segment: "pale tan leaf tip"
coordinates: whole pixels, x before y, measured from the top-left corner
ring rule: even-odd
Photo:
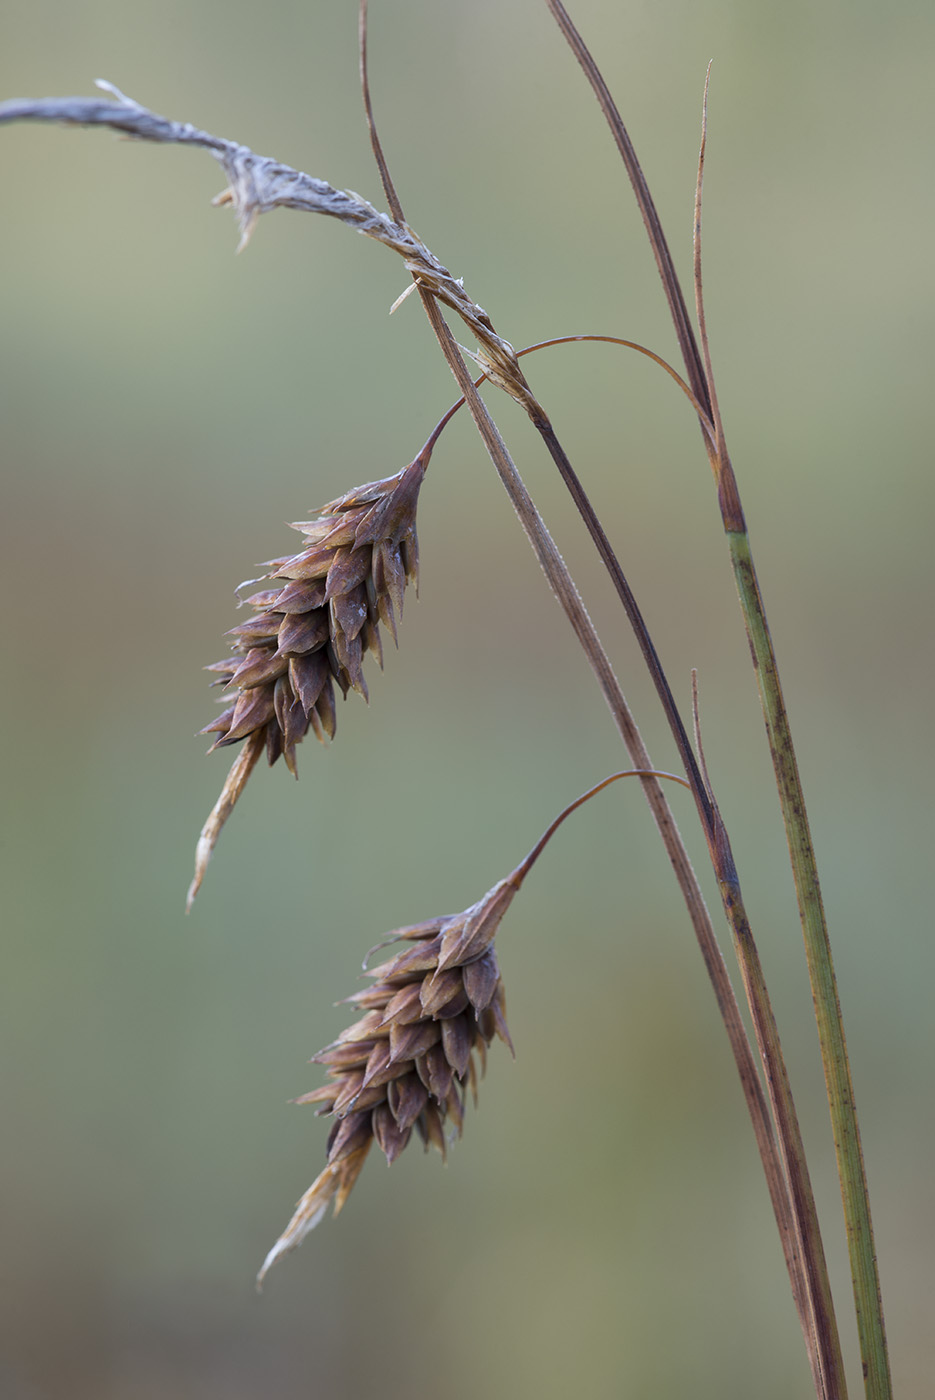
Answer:
[[[327,1166],[304,1194],[286,1228],[269,1251],[257,1276],[256,1283],[257,1291],[261,1291],[264,1279],[273,1264],[284,1254],[297,1247],[322,1219],[337,1189],[338,1179],[336,1167]]]
[[[202,829],[196,848],[194,876],[188,891],[186,902],[186,913],[190,913],[194,901],[200,889],[208,864],[221,832],[247,782],[264,746],[265,738],[263,731],[256,731],[248,737],[230,770],[221,792]]]
[[[370,1139],[338,1161],[329,1163],[319,1175],[298,1202],[295,1211],[286,1228],[267,1255],[256,1279],[256,1290],[261,1292],[264,1278],[274,1263],[283,1255],[298,1247],[309,1233],[319,1224],[333,1199],[335,1216],[339,1213],[362,1168],[372,1143]]]
[[[416,291],[418,284],[418,279],[410,284],[394,301],[389,310],[389,315],[391,315],[407,300],[412,293]]]

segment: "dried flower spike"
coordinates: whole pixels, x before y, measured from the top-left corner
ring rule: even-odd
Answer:
[[[210,751],[246,740],[245,749],[234,765],[198,841],[195,874],[187,899],[190,909],[218,836],[264,746],[270,766],[282,757],[292,773],[296,774],[296,746],[311,728],[320,741],[335,736],[335,681],[345,697],[351,688],[368,697],[361,664],[367,651],[373,652],[382,667],[381,622],[396,641],[406,583],[418,578],[416,511],[419,492],[431,450],[427,449],[397,475],[361,486],[322,507],[313,519],[292,525],[305,536],[301,552],[269,561],[270,573],[255,581],[272,585],[246,599],[255,615],[230,630],[233,655],[208,667],[233,700],[201,733],[218,735]]]
[[[257,1278],[258,1287],[275,1260],[298,1245],[319,1222],[332,1201],[337,1215],[353,1186],[374,1140],[391,1164],[407,1144],[414,1128],[426,1144],[445,1154],[447,1123],[460,1136],[467,1088],[476,1099],[477,1073],[485,1068],[487,1047],[496,1035],[513,1048],[506,1022],[504,995],[493,942],[501,920],[522,880],[516,871],[463,913],[396,930],[385,942],[405,941],[412,945],[368,973],[374,984],[346,999],[364,1011],[363,1017],[312,1059],[328,1067],[329,1082],[295,1101],[320,1105],[318,1112],[334,1117],[326,1167],[303,1196],[283,1234],[270,1251]]]
[[[368,972],[374,984],[345,999],[363,1010],[363,1016],[312,1060],[328,1067],[329,1082],[294,1101],[300,1104],[313,1103],[336,1120],[328,1140],[328,1163],[298,1203],[288,1225],[267,1256],[257,1278],[258,1288],[272,1265],[283,1254],[296,1247],[321,1220],[332,1200],[337,1215],[354,1185],[374,1139],[391,1164],[407,1144],[414,1126],[424,1142],[445,1154],[445,1123],[450,1120],[456,1135],[462,1133],[465,1092],[470,1087],[476,1103],[477,1058],[483,1073],[487,1048],[496,1034],[513,1049],[505,1018],[505,1000],[493,943],[499,926],[517,891],[557,830],[573,812],[610,785],[625,777],[655,777],[690,786],[682,776],[637,768],[612,774],[567,805],[554,819],[520,864],[475,904],[458,914],[394,930],[367,955],[400,940],[414,945]]]

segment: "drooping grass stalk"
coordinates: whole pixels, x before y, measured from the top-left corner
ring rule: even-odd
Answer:
[[[513,394],[526,410],[553,457],[609,571],[635,633],[687,770],[738,955],[777,1125],[783,1170],[776,1176],[772,1133],[763,1134],[761,1086],[749,1083],[749,1041],[735,1042],[736,998],[719,977],[724,965],[691,866],[691,889],[677,863],[681,839],[675,829],[672,840],[659,820],[651,789],[647,793],[689,909],[734,1051],[762,1158],[818,1399],[845,1400],[846,1389],[822,1243],[798,1124],[775,1021],[744,906],[726,830],[701,774],[655,649],[631,591],[599,521],[542,407],[530,392]],[[635,765],[648,768],[650,761],[614,678],[616,696],[604,688],[603,669],[610,666],[588,616],[576,615],[577,591],[480,397],[434,297],[414,278],[424,309],[488,451],[547,576],[597,674]],[[391,212],[398,223],[404,223],[403,210],[382,149],[373,114],[367,67],[367,0],[360,0],[360,62],[362,91],[372,147]],[[706,917],[701,928],[691,911],[699,901]]]
[[[846,1384],[825,1256],[801,1132],[765,979],[745,907],[727,832],[708,787],[700,775],[689,741],[638,607],[614,553],[586,495],[550,425],[537,425],[587,526],[621,598],[651,674],[681,756],[691,755],[692,763],[685,762],[703,824],[724,910],[730,927],[764,1069],[781,1152],[792,1195],[817,1338],[821,1384],[818,1394],[845,1399]]]
[[[709,850],[734,943],[768,1084],[786,1174],[789,1182],[810,1300],[809,1307],[816,1338],[815,1380],[818,1395],[845,1397],[846,1382],[825,1257],[803,1143],[778,1032],[760,960],[744,905],[727,834],[713,798],[706,774],[702,781],[677,710],[629,586],[590,502],[547,420],[542,419],[538,425],[609,570],[645,653],[650,651],[651,674],[661,679],[663,702],[681,755],[689,756],[686,765],[708,838]],[[602,339],[643,351],[641,346],[611,337],[559,337],[549,345],[569,340]],[[705,808],[699,800],[702,790],[710,798]],[[678,376],[674,376],[692,399],[693,396]],[[448,410],[436,433],[454,410]],[[517,353],[524,356],[541,345]]]
[[[732,930],[776,1119],[781,1153],[792,1199],[792,1222],[778,1210],[778,1182],[766,1171],[818,1395],[833,1400],[844,1400],[846,1390],[816,1213],[795,1111],[776,1026],[723,823],[715,813],[706,833],[725,912]],[[482,437],[543,568],[597,675],[634,763],[642,768],[651,766],[643,743],[621,709],[622,694],[572,581],[481,399],[434,298],[426,294],[426,311]],[[681,839],[674,844],[651,796],[649,800],[691,913],[701,895],[686,888]],[[702,951],[710,976],[723,962],[705,909]],[[750,1107],[750,1065],[724,1016]],[[704,808],[705,790],[692,754],[692,790],[701,813]],[[797,1268],[785,1232],[791,1222],[796,1238]],[[725,1015],[726,987],[714,983],[720,1011]],[[759,1142],[763,1120],[754,1117]],[[700,925],[692,919],[701,942]],[[693,870],[690,883],[697,889]]]
[[[698,926],[696,898],[686,890],[685,877],[689,872],[696,889],[695,873],[681,863],[684,850],[678,837],[678,845],[656,817],[689,910],[728,1033],[754,1125],[818,1397],[844,1400],[846,1391],[834,1318],[826,1285],[827,1274],[807,1168],[777,1030],[725,832],[718,815],[712,843],[720,892],[737,949],[777,1123],[784,1169],[777,1176],[775,1159],[764,1151],[764,1142],[775,1143],[763,1120],[764,1106],[732,988],[721,974],[725,971],[706,909],[704,925]],[[470,378],[434,299],[428,296],[427,312],[490,454],[542,565],[592,664],[635,764],[648,765],[648,755],[637,733],[631,732],[619,707],[623,698],[607,659],[581,605],[573,584]]]
[[[769,1115],[735,996],[694,871],[657,778],[641,779],[688,909],[731,1046],[754,1129],[818,1396],[843,1400],[844,1390],[828,1384],[830,1343],[827,1325],[817,1317],[815,1265],[809,1258],[795,1189],[791,1193],[782,1158],[778,1155]],[[607,657],[566,568],[514,465],[497,429],[475,389],[469,371],[433,297],[425,295],[426,312],[494,464],[543,569],[593,669],[635,766],[651,770],[651,761]],[[720,888],[733,925],[748,948],[753,946],[737,885],[725,876]],[[773,1075],[786,1079],[771,1011],[758,1031],[758,1040],[769,1047]],[[750,980],[765,996],[765,984],[761,976]]]
[[[717,430],[717,449],[708,451],[718,487],[718,497],[748,637],[750,641],[790,853],[814,1003],[842,1195],[864,1379],[867,1400],[890,1400],[892,1389],[866,1177],[840,1007],[813,846],[774,650],[757,581],[740,497],[724,441],[707,347],[700,276],[700,192],[704,153],[703,135],[696,206],[696,294],[705,359],[702,363],[681,288],[648,187],[625,126],[594,60],[559,0],[545,0],[590,83],[618,147],[639,204],[670,309],[692,390],[708,406]]]
[[[703,780],[656,653],[633,594],[593,507],[544,413],[531,416],[544,439],[608,569],[638,639],[686,767],[708,841],[709,850],[732,935],[763,1064],[778,1131],[778,1138],[793,1202],[793,1210],[804,1267],[809,1314],[814,1331],[815,1355],[810,1356],[818,1395],[844,1398],[846,1383],[829,1279],[805,1151],[777,1028],[759,956],[747,916],[726,830],[711,796],[708,779]]]

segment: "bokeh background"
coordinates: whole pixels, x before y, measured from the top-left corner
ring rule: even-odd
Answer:
[[[201,665],[221,656],[237,583],[295,540],[283,524],[347,488],[405,465],[454,394],[415,298],[387,317],[407,278],[393,255],[331,223],[279,211],[238,258],[233,221],[208,203],[224,180],[205,153],[124,143],[107,133],[18,126],[0,133],[3,471],[3,1208],[0,1394],[20,1400],[391,1400],[413,1394],[558,1397],[807,1396],[808,1376],[752,1137],[698,954],[639,791],[620,784],[569,822],[511,912],[499,940],[518,1059],[496,1046],[480,1100],[446,1169],[413,1146],[389,1173],[372,1159],[339,1222],[329,1221],[254,1294],[253,1272],[322,1162],[327,1125],[286,1101],[321,1081],[306,1059],[341,1029],[363,952],[388,928],[468,905],[520,858],[556,809],[623,760],[611,721],[468,423],[455,420],[436,454],[420,505],[423,581],[368,708],[351,696],[329,750],[305,743],[299,778],[259,769],[224,836],[191,919],[182,913],[194,842],[228,765],[193,734],[214,715]],[[898,1394],[930,1395],[933,1348],[932,881],[931,63],[935,15],[925,4],[577,0],[572,8],[630,124],[683,274],[687,271],[704,65],[713,57],[706,219],[707,299],[721,399],[784,672],[823,872],[863,1126]],[[611,331],[677,353],[630,190],[588,90],[540,2],[373,1],[370,64],[383,138],[410,221],[517,345],[564,332]],[[655,368],[623,351],[589,346],[545,351],[528,369],[619,548],[682,702],[699,667],[707,757],[734,842],[800,1101],[846,1338],[854,1356],[840,1213],[799,933],[752,677],[709,476],[689,409]],[[33,0],[6,7],[0,62],[2,96],[84,94],[101,75],[144,102],[381,201],[360,111],[353,2]],[[660,767],[676,762],[626,629],[538,444],[510,404],[488,398],[593,610]],[[700,868],[705,862],[687,797],[674,796]]]

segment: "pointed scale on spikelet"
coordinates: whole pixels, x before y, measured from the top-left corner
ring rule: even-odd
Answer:
[[[368,698],[361,664],[368,650],[383,665],[381,623],[396,642],[406,584],[418,581],[417,500],[431,451],[425,448],[411,464],[394,476],[360,486],[322,507],[313,519],[292,525],[305,536],[302,551],[267,562],[270,572],[250,583],[271,583],[245,600],[255,615],[230,630],[232,655],[207,667],[225,693],[226,707],[201,733],[217,735],[209,752],[246,740],[200,836],[187,908],[193,903],[220,832],[264,748],[271,766],[281,757],[296,776],[296,746],[311,729],[320,741],[334,737],[336,727],[335,682],[345,697],[351,688]]]
[[[456,1137],[462,1132],[465,1096],[469,1088],[476,1102],[477,1073],[484,1074],[487,1047],[497,1035],[513,1049],[505,1017],[505,1000],[493,943],[499,924],[522,880],[516,871],[465,912],[396,930],[389,939],[409,945],[367,973],[372,985],[346,999],[365,1013],[311,1061],[327,1067],[329,1082],[294,1101],[301,1104],[313,1103],[334,1120],[325,1168],[299,1202],[288,1225],[267,1256],[258,1277],[258,1287],[275,1260],[297,1246],[320,1221],[332,1200],[336,1214],[346,1200],[374,1140],[390,1164],[404,1150],[414,1129],[427,1147],[433,1146],[446,1155],[446,1128]]]

